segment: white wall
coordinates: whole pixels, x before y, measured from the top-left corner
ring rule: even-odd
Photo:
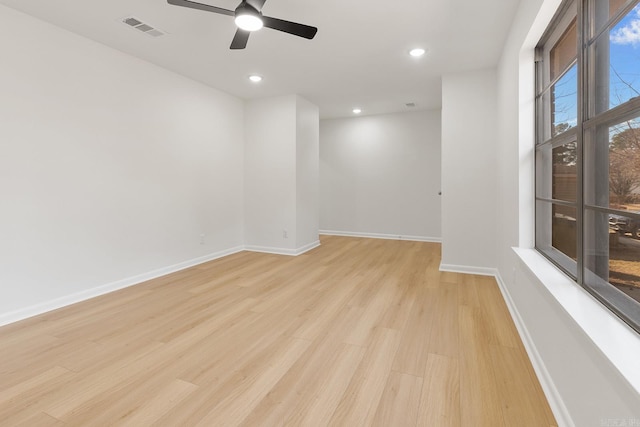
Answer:
[[[341,119],[321,120],[320,128],[320,227],[323,232],[353,234],[399,236],[439,241],[440,235],[440,136],[440,112],[434,110]]]
[[[296,119],[297,125],[296,134],[296,248],[298,249],[316,245],[318,241],[319,224],[319,110],[317,106],[298,96],[296,100]]]
[[[487,249],[494,247],[496,228],[496,177],[495,124],[497,119],[496,102],[496,71],[491,69],[470,71],[443,76],[442,107],[442,268],[452,270],[470,269],[476,272],[494,268],[496,264],[495,252]]]
[[[567,425],[584,426],[613,425],[629,425],[640,422],[640,398],[608,360],[547,289],[518,259],[510,247],[533,247],[533,217],[533,48],[560,2],[559,0],[535,0],[521,2],[498,68],[498,106],[499,116],[496,148],[499,158],[495,185],[498,190],[495,220],[498,225],[495,240],[487,240],[486,245],[495,243],[499,273],[535,350],[534,361],[544,367],[548,375],[553,404]]]
[[[245,243],[249,248],[261,250],[295,250],[296,241],[296,95],[291,95],[253,100],[245,102],[245,186],[244,190],[245,212]]]
[[[243,151],[243,106],[240,100],[0,5],[0,154],[0,321],[9,321],[74,300],[73,295],[90,296],[96,287],[125,285],[128,279],[171,266],[242,246],[243,233],[242,185]]]
[[[288,254],[296,254],[318,243],[318,203],[317,199],[318,153],[318,107],[296,95],[288,95],[247,101],[245,105],[245,211],[245,244],[248,249]]]

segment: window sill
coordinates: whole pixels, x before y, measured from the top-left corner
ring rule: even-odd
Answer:
[[[583,330],[586,334],[636,391],[640,394],[640,336],[636,332],[571,279],[554,266],[550,262],[534,249],[522,248],[512,248],[523,263],[537,278],[565,310]]]

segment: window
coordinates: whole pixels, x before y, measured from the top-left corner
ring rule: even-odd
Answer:
[[[640,333],[640,0],[574,0],[564,2],[536,49],[536,248]]]

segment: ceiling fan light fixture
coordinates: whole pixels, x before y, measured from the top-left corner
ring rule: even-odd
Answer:
[[[235,17],[235,22],[238,27],[246,31],[251,31],[249,32],[260,30],[263,26],[263,21],[259,17],[248,14],[243,15],[239,15]]]
[[[235,22],[238,28],[243,30],[252,32],[261,29],[264,24],[260,12],[259,12],[251,6],[245,2],[242,2],[235,11]]]

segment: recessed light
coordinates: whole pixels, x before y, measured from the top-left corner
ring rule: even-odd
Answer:
[[[249,80],[255,83],[261,82],[263,78],[261,76],[257,75],[250,75],[249,78]]]
[[[411,50],[410,49],[409,53],[411,56],[416,57],[420,57],[424,55],[426,51],[422,48],[415,48]]]
[[[355,108],[351,111],[355,114],[359,114],[363,111],[359,108]]]

